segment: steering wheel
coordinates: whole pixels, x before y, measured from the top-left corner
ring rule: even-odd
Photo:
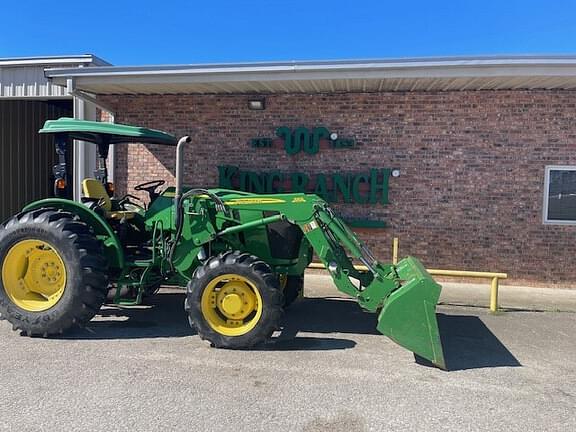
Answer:
[[[149,194],[150,198],[151,202],[152,201],[159,196],[159,194],[155,192],[157,188],[167,183],[163,180],[154,180],[149,182],[141,183],[134,187],[134,190],[139,191],[145,191]]]

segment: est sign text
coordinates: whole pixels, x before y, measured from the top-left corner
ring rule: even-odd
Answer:
[[[278,170],[262,171],[246,170],[236,166],[225,165],[218,166],[219,176],[219,187],[262,194],[273,193],[299,192],[316,194],[329,202],[338,202],[368,204],[388,204],[388,192],[389,180],[392,170],[388,168],[369,168],[362,172],[345,172],[310,174],[299,172],[282,172]],[[250,146],[257,150],[270,149],[281,145],[288,155],[295,155],[301,152],[312,156],[318,153],[321,148],[343,149],[355,147],[356,141],[352,138],[340,138],[338,134],[330,131],[324,126],[311,129],[300,127],[293,129],[283,126],[276,129],[277,139],[267,138],[255,138],[250,141]],[[320,142],[329,142],[328,146],[321,146]]]

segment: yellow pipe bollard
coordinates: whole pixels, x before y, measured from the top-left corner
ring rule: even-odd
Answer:
[[[498,303],[499,285],[499,281],[498,277],[493,277],[491,283],[490,309],[491,312],[497,312],[498,310]]]
[[[398,250],[399,244],[398,239],[399,238],[395,237],[393,239],[393,247],[392,262],[395,266],[398,262]]]

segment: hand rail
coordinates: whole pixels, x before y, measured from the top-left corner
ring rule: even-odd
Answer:
[[[427,271],[432,275],[440,276],[457,277],[483,278],[487,278],[491,279],[490,300],[490,312],[498,312],[499,306],[499,283],[500,279],[507,279],[507,273],[488,272],[472,271],[446,270],[436,269],[428,269]]]

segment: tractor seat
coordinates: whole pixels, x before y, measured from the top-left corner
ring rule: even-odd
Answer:
[[[104,210],[106,218],[115,220],[130,219],[134,218],[136,212],[121,210],[112,210],[112,202],[102,183],[98,180],[93,178],[87,178],[82,181],[82,188],[84,197],[104,202],[101,206],[102,210]]]

